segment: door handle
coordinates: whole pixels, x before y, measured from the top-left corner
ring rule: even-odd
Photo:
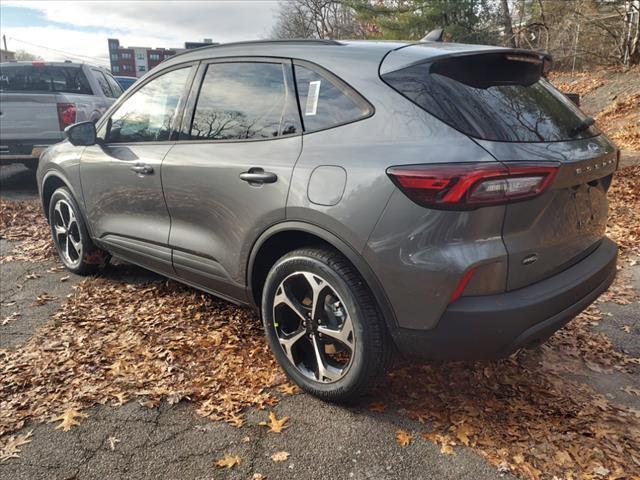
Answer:
[[[153,173],[154,171],[153,167],[149,165],[145,164],[139,164],[141,163],[137,164],[136,164],[130,168],[132,171],[141,176],[144,175],[149,175]]]
[[[255,167],[250,169],[246,172],[244,172],[239,175],[240,179],[247,182],[251,184],[256,184],[275,183],[277,180],[277,175],[272,172],[265,172],[263,168]]]

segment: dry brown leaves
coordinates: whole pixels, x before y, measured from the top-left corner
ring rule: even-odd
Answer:
[[[129,399],[136,399],[147,406],[156,406],[163,398],[174,404],[185,397],[195,402],[198,413],[215,420],[225,420],[236,425],[243,423],[243,409],[251,405],[261,409],[276,403],[276,398],[265,389],[276,384],[281,376],[269,351],[259,321],[251,312],[170,282],[156,282],[138,286],[100,279],[91,279],[82,283],[49,323],[44,325],[27,344],[14,351],[0,351],[0,436],[15,431],[28,419],[43,420],[61,412],[60,405],[77,409],[95,404],[121,404]]]
[[[640,257],[640,165],[622,168],[616,173],[608,194],[609,202],[609,219],[607,227],[607,235],[613,239],[619,245],[622,257],[627,257],[630,253]]]
[[[0,238],[15,242],[17,242],[10,255],[0,259],[3,262],[18,260],[37,261],[56,257],[56,252],[52,241],[49,227],[42,210],[42,206],[38,200],[14,201],[0,199]]]
[[[619,148],[627,150],[640,151],[640,93],[634,93],[616,100],[607,107],[594,118],[598,124],[614,141]]]
[[[598,78],[591,78],[584,76],[576,76],[574,73],[574,79],[566,81],[558,80],[559,75],[551,73],[550,78],[556,88],[563,93],[575,93],[583,96],[600,87],[606,83],[603,80]],[[584,71],[579,73],[585,73]]]

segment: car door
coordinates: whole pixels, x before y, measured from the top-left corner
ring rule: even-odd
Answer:
[[[161,169],[162,160],[175,142],[175,122],[179,121],[182,106],[195,72],[192,66],[182,66],[160,74],[152,78],[125,98],[99,126],[98,135],[101,139],[98,144],[86,148],[81,158],[80,173],[87,217],[94,237],[109,250],[126,259],[161,273],[173,274],[170,250],[167,246],[170,226],[170,219],[162,192]]]
[[[173,262],[176,273],[184,281],[237,300],[245,300],[245,271],[250,248],[259,235],[269,226],[285,218],[286,199],[293,169],[302,148],[300,121],[290,60],[244,58],[213,61],[200,65],[183,119],[180,139],[166,157],[162,166],[163,188],[171,220],[170,245],[173,250]]]

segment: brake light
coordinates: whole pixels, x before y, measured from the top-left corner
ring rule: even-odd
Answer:
[[[64,130],[68,126],[76,123],[76,114],[77,110],[75,104],[69,103],[58,103],[57,108],[60,130]]]
[[[554,163],[534,164],[514,163],[435,164],[392,167],[387,170],[387,174],[400,190],[418,205],[438,209],[469,210],[485,206],[502,204],[532,198],[541,194],[549,187],[555,177],[559,165]]]

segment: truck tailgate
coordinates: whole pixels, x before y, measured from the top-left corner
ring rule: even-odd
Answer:
[[[43,140],[52,139],[57,140],[62,138],[58,117],[57,104],[59,95],[54,93],[28,93],[0,93],[0,141],[13,140]]]

